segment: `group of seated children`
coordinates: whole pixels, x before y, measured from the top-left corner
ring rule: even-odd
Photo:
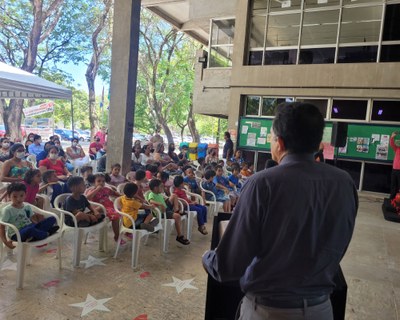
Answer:
[[[131,216],[135,222],[135,227],[152,232],[159,223],[155,215],[154,209],[158,208],[167,219],[174,219],[177,235],[176,240],[187,246],[190,242],[182,232],[181,223],[182,215],[188,214],[184,210],[197,211],[198,231],[206,236],[207,207],[195,202],[196,197],[188,196],[185,187],[189,188],[190,192],[200,195],[204,200],[215,200],[222,203],[224,212],[230,212],[237,202],[241,186],[239,179],[251,175],[251,169],[244,161],[241,168],[237,162],[230,163],[231,174],[228,178],[224,176],[223,160],[220,164],[212,163],[204,167],[204,159],[198,159],[200,165],[198,170],[203,177],[202,188],[214,193],[216,199],[209,193],[202,192],[196,179],[193,167],[186,161],[179,168],[184,174],[175,176],[173,182],[169,179],[169,175],[160,164],[151,164],[144,170],[140,169],[127,175],[128,180],[120,174],[121,166],[117,164],[113,164],[110,175],[101,173],[93,175],[91,166],[84,166],[81,170],[83,177],[73,176],[68,179],[66,184],[60,182],[54,170],[48,170],[42,173],[36,169],[31,169],[27,172],[23,183],[12,183],[3,197],[8,196],[12,203],[4,209],[3,220],[15,224],[19,230],[23,230],[23,240],[32,238],[41,239],[49,233],[55,232],[54,221],[49,218],[42,221],[32,214],[30,207],[24,204],[24,201],[39,207],[43,208],[43,203],[37,194],[42,192],[48,195],[52,205],[59,194],[70,192],[64,204],[64,209],[73,215],[65,215],[65,223],[70,226],[74,226],[74,215],[78,227],[86,227],[97,223],[107,216],[111,222],[115,241],[118,241],[120,216],[114,207],[113,198],[120,197],[121,211]],[[133,228],[132,221],[124,216],[122,222],[126,228]],[[89,200],[103,205],[107,212],[100,212],[99,207],[90,203]],[[8,247],[12,245],[6,238],[2,227],[1,238]],[[117,191],[117,186],[123,184],[123,194]],[[179,200],[183,200],[183,211]],[[9,235],[13,240],[12,229]]]

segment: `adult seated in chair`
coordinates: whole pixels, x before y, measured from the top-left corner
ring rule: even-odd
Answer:
[[[91,160],[95,160],[97,159],[97,155],[99,151],[103,148],[103,144],[100,143],[100,139],[97,135],[96,137],[95,135],[94,140],[89,146],[89,155]]]
[[[9,159],[10,159],[10,146],[11,148],[10,140],[6,138],[1,138],[0,141],[0,147],[1,145],[0,152],[0,161],[3,162]]]
[[[272,158],[279,163],[277,166],[254,174],[245,185],[228,226],[216,250],[205,253],[203,257],[203,265],[211,276],[219,282],[240,280],[241,289],[245,294],[241,304],[240,319],[314,319],[333,320],[333,313],[329,297],[334,287],[334,278],[339,268],[339,263],[344,255],[352,237],[358,205],[357,190],[352,179],[348,173],[333,166],[315,162],[313,154],[317,151],[324,131],[324,119],[317,107],[307,103],[286,103],[278,106],[271,130],[271,148]]]
[[[74,167],[75,168],[79,168],[88,163],[89,162],[89,158],[85,155],[85,153],[83,149],[79,144],[79,142],[78,138],[73,138],[71,141],[71,146],[66,149],[66,153],[68,158],[70,162]]]
[[[47,158],[39,162],[39,170],[43,173],[48,170],[54,170],[59,180],[63,181],[65,182],[71,174],[66,167],[62,160],[59,159],[59,151],[57,147],[55,146],[50,146]]]
[[[42,143],[42,139],[40,135],[35,134],[33,138],[33,142],[30,146],[29,144],[28,150],[29,154],[34,154],[32,155],[38,156],[44,149],[44,145],[40,144]]]
[[[3,182],[22,182],[27,171],[33,167],[28,161],[24,160],[25,156],[25,147],[21,144],[15,143],[10,149],[11,159],[5,161],[2,167],[1,180]]]

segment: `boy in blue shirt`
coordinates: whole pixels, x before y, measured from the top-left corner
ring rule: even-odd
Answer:
[[[229,179],[224,176],[223,175],[223,170],[222,166],[218,165],[216,167],[216,175],[213,180],[213,181],[218,189],[222,190],[229,195],[231,202],[231,206],[234,207],[238,199],[238,195],[236,191],[234,189],[235,185],[231,182],[230,183]]]
[[[214,193],[217,202],[222,202],[223,204],[223,208],[224,212],[231,212],[231,204],[229,196],[222,190],[221,189],[217,189],[216,185],[213,181],[213,180],[216,175],[215,171],[213,170],[207,170],[205,173],[205,181],[202,182],[202,187],[203,189],[211,192]],[[210,201],[214,200],[211,194],[207,193],[204,192],[203,197],[204,198],[208,201]]]

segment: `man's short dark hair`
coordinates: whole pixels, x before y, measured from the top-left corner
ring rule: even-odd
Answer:
[[[312,153],[318,150],[323,135],[324,127],[324,119],[318,108],[311,104],[307,103],[283,103],[277,106],[277,109],[273,125],[274,134],[283,140],[286,150],[291,153]]]
[[[224,134],[224,136],[227,136],[225,137],[230,138],[231,137],[229,132],[227,130]]]
[[[10,195],[11,195],[12,192],[17,192],[22,191],[26,192],[26,186],[22,183],[16,182],[12,182],[7,188],[7,194]]]
[[[84,183],[84,179],[82,177],[78,176],[73,176],[68,179],[67,184],[68,188],[70,189],[76,186],[82,184],[80,183]]]
[[[138,186],[134,183],[126,183],[123,190],[124,194],[129,198],[133,198],[133,196],[137,193],[138,189]]]
[[[135,180],[143,180],[146,176],[146,172],[143,170],[137,170],[135,176]]]
[[[181,176],[175,176],[174,181],[173,179],[173,183],[175,187],[179,187],[184,181],[183,177]]]
[[[35,134],[33,138],[35,142],[35,140],[37,140],[41,139],[41,136],[36,134]]]
[[[149,182],[149,186],[150,190],[154,191],[154,188],[159,187],[162,183],[162,181],[158,179],[154,179]]]
[[[214,170],[207,170],[204,175],[204,177],[206,180],[210,179],[210,178],[215,176],[216,174]]]

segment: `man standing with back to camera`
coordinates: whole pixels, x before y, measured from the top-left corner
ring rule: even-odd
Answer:
[[[352,179],[346,172],[324,163],[315,162],[313,155],[318,149],[324,131],[324,120],[318,109],[314,105],[303,103],[279,104],[273,124],[271,142],[272,157],[280,165],[260,172],[249,178],[244,187],[231,219],[218,247],[215,251],[207,251],[203,257],[203,264],[210,275],[220,282],[240,280],[241,290],[246,294],[241,303],[240,320],[283,319],[332,320],[333,314],[329,296],[334,287],[334,279],[352,236],[358,204],[357,192]]]

